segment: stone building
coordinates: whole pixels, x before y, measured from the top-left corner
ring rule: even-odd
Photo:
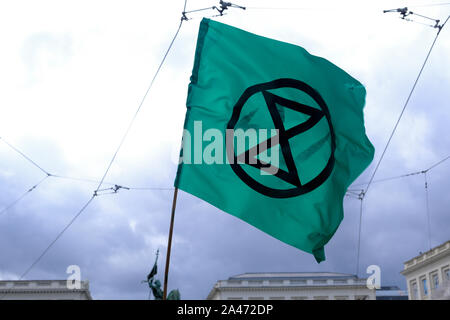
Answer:
[[[71,288],[67,284],[67,280],[23,280],[19,281],[0,281],[0,300],[92,300],[92,299],[89,289],[89,281],[81,281],[77,283],[79,288]]]
[[[443,299],[450,300],[450,240],[440,245],[405,262],[403,271],[400,273],[405,276],[408,290],[408,295],[410,300],[426,300]]]
[[[325,272],[301,272],[295,273],[284,272],[280,273],[247,273],[238,275],[231,277],[227,280],[221,280],[216,283],[206,299],[213,300],[322,300],[375,300],[375,290],[368,289],[366,285],[366,279],[361,279],[354,275],[348,274]]]

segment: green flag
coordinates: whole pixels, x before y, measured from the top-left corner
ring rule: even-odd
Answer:
[[[324,246],[334,234],[343,218],[343,199],[348,187],[369,164],[373,158],[374,149],[365,133],[363,111],[365,100],[365,89],[363,85],[339,68],[325,59],[311,55],[301,47],[252,34],[224,24],[204,18],[200,26],[193,70],[189,86],[182,148],[175,186],[210,203],[218,208],[243,220],[287,244],[313,254],[318,262],[325,260]]]

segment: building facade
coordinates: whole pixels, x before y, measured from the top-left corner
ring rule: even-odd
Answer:
[[[381,286],[381,288],[377,289],[376,292],[376,300],[408,300],[408,295],[406,291],[402,290],[397,286]]]
[[[408,290],[408,295],[410,300],[428,300],[441,299],[450,300],[450,240],[440,245],[405,262],[403,271],[400,273],[405,276]]]
[[[206,299],[211,300],[375,300],[375,290],[367,289],[366,280],[358,278],[354,275],[338,273],[322,272],[309,272],[307,273],[247,273],[231,277],[227,280],[221,280],[216,283]]]
[[[79,288],[69,289],[67,285],[67,280],[24,280],[22,281],[0,281],[0,300],[92,300],[92,299],[89,289],[89,281],[79,281]]]

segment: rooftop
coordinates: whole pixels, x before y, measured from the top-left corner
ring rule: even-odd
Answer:
[[[217,291],[237,291],[241,290],[248,291],[266,291],[307,290],[324,288],[327,289],[367,289],[366,283],[366,279],[358,278],[356,275],[350,274],[330,272],[263,272],[259,273],[246,273],[233,276],[225,280],[218,280],[206,299],[210,299]]]
[[[425,263],[433,261],[438,259],[446,255],[450,254],[450,240],[439,245],[423,253],[421,253],[417,256],[405,262],[404,263],[404,270],[400,273],[404,274],[407,273],[411,270],[418,268]]]
[[[350,279],[357,279],[357,275],[331,272],[261,272],[259,273],[246,273],[233,276],[227,280],[256,280],[279,279],[279,280],[286,279],[315,279],[324,278],[331,279],[329,278]]]
[[[54,294],[56,293],[61,294],[66,294],[75,293],[84,294],[87,299],[91,300],[92,298],[90,294],[88,281],[79,281],[79,289],[69,289],[67,285],[67,280],[0,280],[0,295],[5,295],[21,293],[22,294],[43,294],[47,293]]]
[[[406,291],[402,290],[397,286],[381,286],[381,288],[376,290],[376,296],[379,297],[395,296],[402,297],[407,297],[408,295]]]

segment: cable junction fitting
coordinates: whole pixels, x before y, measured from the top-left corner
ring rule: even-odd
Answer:
[[[387,10],[383,10],[383,13],[397,12],[401,14],[400,18],[406,21],[408,21],[412,22],[426,25],[433,28],[437,28],[439,33],[442,28],[444,26],[439,24],[440,20],[438,19],[434,19],[411,11],[406,7],[402,8],[392,9]],[[408,18],[406,17],[411,16],[413,15],[417,16],[423,19],[430,20],[434,22],[434,25],[432,25],[413,20],[413,19]]]
[[[205,8],[197,9],[188,11],[184,11],[183,10],[181,19],[182,21],[186,21],[192,19],[187,16],[187,14],[203,11],[210,10],[217,10],[218,14],[211,16],[212,17],[222,16],[226,14],[227,13],[223,13],[230,8],[235,8],[239,9],[246,10],[246,7],[229,2],[225,2],[221,0],[220,0],[219,5]]]
[[[103,189],[99,189],[94,191],[93,196],[94,197],[102,195],[112,194],[119,193],[117,192],[121,189],[130,190],[130,188],[128,187],[126,187],[115,184],[113,187]]]

